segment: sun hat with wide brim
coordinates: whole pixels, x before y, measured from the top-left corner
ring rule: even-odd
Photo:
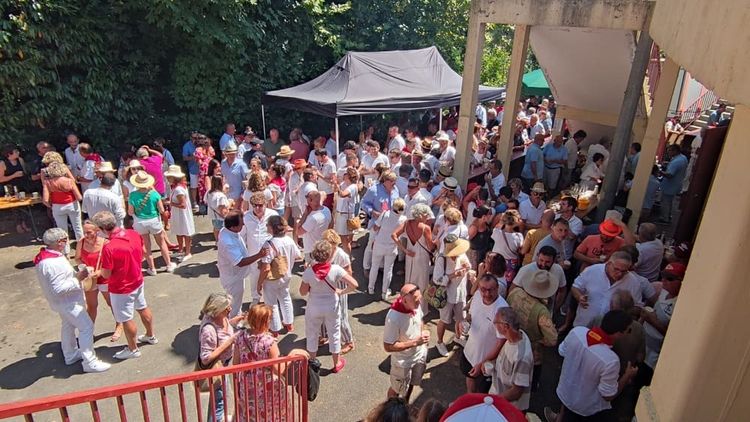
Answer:
[[[452,176],[452,168],[446,165],[441,165],[438,170],[438,175],[445,178]]]
[[[453,191],[457,189],[458,185],[458,180],[452,177],[447,177],[442,183],[442,185],[445,189]]]
[[[546,191],[543,183],[541,182],[536,182],[531,189],[532,192],[541,193],[546,193]]]
[[[599,230],[600,234],[611,237],[615,237],[619,236],[622,232],[622,228],[616,224],[613,220],[607,219],[602,222],[599,226]]]
[[[525,292],[534,297],[542,299],[552,297],[558,289],[558,283],[554,281],[549,271],[543,270],[539,270],[534,272],[525,272],[523,279],[518,281]]]
[[[130,161],[126,167],[126,169],[137,168],[141,168],[143,167],[140,161],[134,159]]]
[[[291,149],[288,145],[282,145],[278,153],[276,155],[279,157],[288,157],[294,154],[296,150]]]
[[[449,235],[445,238],[445,242],[444,255],[447,257],[455,257],[465,253],[469,250],[470,245],[468,241],[464,239],[456,237],[455,235]]]
[[[450,141],[450,137],[449,136],[446,132],[440,131],[438,131],[435,136],[435,139],[439,142],[448,142]]]
[[[149,188],[153,186],[155,181],[154,177],[142,170],[140,170],[135,174],[131,176],[129,180],[131,184],[135,187],[140,189],[143,188]]]
[[[115,173],[116,171],[113,167],[111,162],[106,161],[102,161],[96,169],[97,172],[104,173]]]
[[[165,177],[171,177],[180,179],[185,177],[185,175],[182,171],[180,166],[178,165],[170,165],[167,172],[163,173]]]
[[[238,147],[237,149],[237,145],[233,142],[232,143],[231,141],[227,143],[222,151],[225,153],[237,153]]]

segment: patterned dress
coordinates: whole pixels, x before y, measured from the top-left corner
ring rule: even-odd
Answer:
[[[208,172],[208,165],[215,155],[213,147],[209,146],[206,151],[203,147],[199,147],[194,151],[194,156],[199,168],[198,181],[198,201],[202,201],[208,189],[206,183],[206,179]]]
[[[273,374],[270,368],[251,370],[243,374],[239,384],[240,394],[240,421],[277,421],[282,422],[287,420],[287,392],[283,381]],[[248,331],[243,331],[234,342],[239,351],[241,365],[242,364],[270,359],[270,351],[275,341],[272,335],[268,332],[257,335],[252,334]]]

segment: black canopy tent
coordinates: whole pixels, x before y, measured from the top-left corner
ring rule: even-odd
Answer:
[[[435,46],[423,49],[370,52],[348,52],[339,62],[317,78],[297,86],[279,90],[265,92],[262,97],[263,127],[265,137],[265,106],[268,105],[309,112],[335,119],[335,130],[338,138],[338,117],[368,114],[374,114],[451,106],[460,104],[462,77],[449,67]],[[479,86],[479,101],[503,98],[505,88]]]

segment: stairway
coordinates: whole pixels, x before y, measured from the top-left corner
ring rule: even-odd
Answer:
[[[709,119],[711,113],[718,108],[720,103],[727,104],[726,111],[722,114],[722,119],[731,119],[735,109],[736,108],[723,99],[719,99],[718,102],[713,104],[710,109],[705,110],[701,115],[686,128],[688,132],[701,129],[707,127]]]

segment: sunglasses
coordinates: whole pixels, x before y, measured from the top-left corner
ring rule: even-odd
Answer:
[[[531,195],[532,196],[541,196],[541,194],[537,192],[533,192],[532,190]]]
[[[418,291],[419,291],[419,287],[415,287],[413,288],[404,295],[406,296],[411,295]]]
[[[418,185],[410,185],[406,187],[408,187],[408,189],[415,189],[419,187]]]
[[[262,203],[260,204],[252,204],[253,207],[256,208],[264,207],[266,205]]]

